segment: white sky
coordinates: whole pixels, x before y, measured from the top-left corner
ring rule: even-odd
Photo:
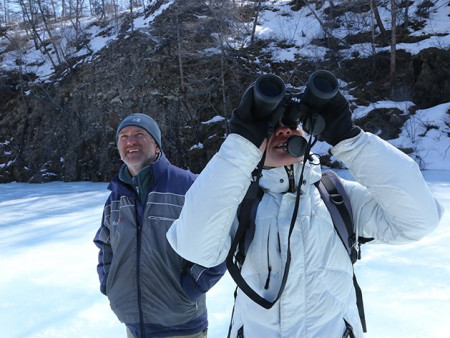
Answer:
[[[12,183],[0,185],[0,212],[3,222],[0,229],[0,337],[11,338],[105,338],[125,338],[125,330],[110,309],[107,298],[100,293],[96,268],[98,251],[92,241],[100,225],[103,206],[108,194],[105,183],[80,182],[76,183],[53,182],[41,184]],[[433,193],[446,209],[441,225],[429,236],[418,242],[402,246],[368,245],[363,246],[363,258],[355,266],[358,279],[363,290],[369,338],[390,337],[424,338],[449,337],[450,301],[450,204],[450,171],[426,170],[424,174]],[[224,338],[227,332],[233,301],[234,283],[227,274],[207,295],[209,314],[209,338]],[[349,177],[348,171],[339,171],[343,177]]]

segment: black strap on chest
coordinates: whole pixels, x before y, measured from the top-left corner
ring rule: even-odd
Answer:
[[[263,193],[259,185],[259,179],[261,175],[266,153],[264,152],[262,159],[255,170],[252,174],[253,180],[245,196],[238,216],[239,224],[237,231],[234,237],[226,259],[226,265],[230,275],[236,283],[239,288],[250,298],[255,302],[264,308],[269,309],[280,299],[285,287],[289,273],[291,259],[290,240],[297,216],[300,199],[300,189],[297,191],[294,209],[288,234],[287,245],[286,260],[280,288],[275,299],[271,301],[267,300],[250,287],[243,277],[241,273],[242,264],[245,259],[245,250],[236,250],[239,244],[245,240],[245,234],[247,230],[252,223],[251,216],[252,206],[257,200],[259,204],[258,195]],[[300,177],[300,183],[303,179],[304,163],[303,165]]]
[[[249,190],[240,207],[240,212],[238,216],[239,224],[237,231],[235,235],[226,259],[226,266],[231,276],[239,288],[250,298],[261,306],[267,309],[271,308],[281,296],[282,291],[281,288],[275,300],[269,301],[258,294],[255,290],[250,287],[241,274],[241,269],[245,259],[246,250],[245,245],[246,232],[249,228],[251,223],[250,217],[252,206],[260,193],[259,191],[259,186],[254,186],[258,182],[253,182],[250,187]]]

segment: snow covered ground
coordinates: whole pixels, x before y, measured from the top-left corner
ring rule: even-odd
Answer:
[[[107,299],[100,293],[96,272],[97,250],[92,240],[100,224],[103,204],[108,194],[105,183],[78,182],[74,183],[53,182],[42,184],[10,183],[0,185],[0,311],[0,337],[11,338],[46,337],[88,338],[101,337],[126,337],[125,330],[110,309]],[[423,172],[433,193],[447,210],[438,229],[420,242],[401,246],[367,245],[363,248],[363,259],[356,264],[356,271],[364,296],[368,329],[367,337],[418,337],[422,338],[450,337],[450,202],[450,170],[427,170]],[[208,337],[213,338],[226,337],[233,301],[234,283],[227,274],[208,294],[210,328]],[[348,176],[348,171],[339,171],[343,177]]]

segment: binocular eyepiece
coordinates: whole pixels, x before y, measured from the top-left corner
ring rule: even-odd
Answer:
[[[254,111],[258,119],[263,120],[269,118],[284,99],[285,110],[282,119],[282,123],[291,127],[297,126],[300,122],[304,123],[307,118],[308,113],[318,112],[324,105],[338,93],[338,82],[335,76],[330,72],[324,70],[320,70],[313,73],[309,78],[304,92],[296,95],[286,91],[285,84],[281,78],[276,75],[270,74],[265,74],[258,77],[254,85]]]
[[[338,93],[338,82],[334,74],[324,70],[320,70],[311,74],[309,78],[304,92],[299,94],[293,94],[286,91],[285,84],[281,78],[272,74],[267,74],[259,76],[255,82],[254,87],[254,107],[253,111],[257,120],[265,120],[278,119],[278,115],[281,115],[281,122],[291,128],[297,128],[300,123],[306,132],[315,136],[319,135],[325,129],[325,121],[319,113],[323,106]],[[288,142],[288,151],[292,156],[299,157],[303,156],[305,149],[299,149],[301,141],[293,138],[291,146]],[[276,123],[279,121],[271,121]]]
[[[276,75],[270,74],[265,74],[258,77],[254,85],[254,112],[258,115],[258,119],[264,120],[270,117],[277,107],[282,100],[285,99],[286,93],[285,83],[281,78]]]

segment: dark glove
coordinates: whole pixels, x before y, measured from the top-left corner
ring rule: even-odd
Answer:
[[[325,127],[323,131],[320,135],[326,142],[333,146],[334,146],[343,140],[351,138],[359,134],[361,129],[352,122],[352,114],[349,108],[349,104],[341,92],[338,92],[331,100],[326,103],[319,113],[325,119]]]
[[[229,129],[230,133],[235,133],[242,136],[251,142],[257,147],[259,148],[267,136],[268,126],[268,121],[256,119],[253,110],[253,85],[248,88],[244,94],[238,107],[232,112],[232,116],[229,120]]]

